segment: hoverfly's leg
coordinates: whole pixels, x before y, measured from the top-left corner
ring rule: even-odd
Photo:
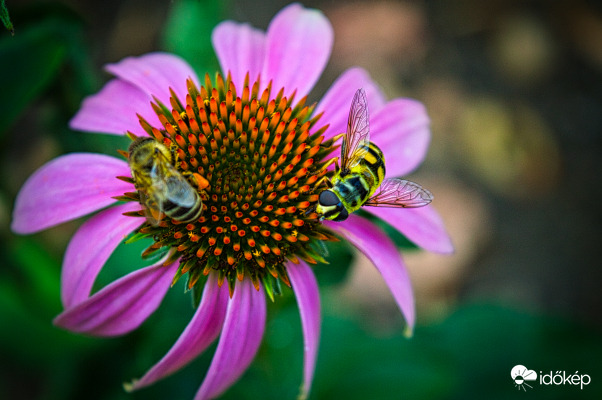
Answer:
[[[328,188],[332,188],[334,186],[332,182],[328,176],[324,176],[317,181],[316,182],[315,187],[319,187],[322,183],[325,183]]]
[[[325,171],[328,167],[334,163],[335,165],[335,172],[337,172],[339,171],[339,167],[338,163],[339,157],[335,157],[333,158],[332,158],[325,164],[320,168],[320,172]]]
[[[336,142],[340,139],[346,135],[346,133],[341,133],[324,142],[323,145],[327,147],[329,147],[333,146],[335,142]]]

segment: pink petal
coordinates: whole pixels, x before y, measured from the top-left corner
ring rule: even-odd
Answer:
[[[151,125],[160,126],[160,123],[150,104],[152,99],[150,95],[142,91],[137,87],[125,81],[115,79],[110,81],[96,94],[86,97],[83,101],[80,109],[69,123],[70,127],[75,130],[123,135],[128,130],[138,135],[147,135],[139,123],[137,113],[143,116]]]
[[[425,108],[422,103],[409,99],[395,99],[387,104],[381,109],[371,114],[370,122],[371,136],[371,141],[378,145],[385,155],[386,167],[386,176],[391,177],[402,176],[414,170],[425,158],[431,136],[429,126],[430,122]]]
[[[265,327],[266,313],[266,301],[264,292],[256,290],[248,278],[241,282],[237,282],[233,296],[228,305],[228,309],[222,331],[215,354],[204,381],[196,395],[194,400],[210,399],[219,396],[239,378],[251,362],[255,355],[261,342]]]
[[[347,129],[347,122],[350,109],[351,103],[356,91],[360,88],[364,88],[367,98],[370,116],[385,105],[385,101],[384,96],[365,70],[358,68],[352,68],[347,70],[333,83],[318,105],[314,114],[324,113],[320,120],[320,125],[330,125],[325,133],[325,137],[329,138],[341,133],[345,133]]]
[[[135,329],[151,314],[156,310],[170,286],[179,264],[177,262],[163,267],[162,262],[156,265],[137,270],[113,282],[83,302],[66,310],[54,319],[54,324],[61,327],[75,332],[98,336],[114,336],[124,334]]]
[[[314,373],[320,336],[320,314],[321,316],[319,291],[317,282],[312,270],[306,263],[301,262],[297,265],[290,263],[287,264],[287,272],[299,306],[304,338],[304,380],[301,392],[298,398],[306,399],[310,391]]]
[[[261,72],[264,60],[265,52],[265,34],[261,31],[252,27],[248,24],[240,24],[230,21],[221,22],[213,31],[212,38],[213,45],[220,63],[222,70],[225,74],[231,73],[232,80],[238,91],[242,90],[243,82],[248,71],[251,85]]]
[[[116,201],[111,196],[123,195],[124,192],[133,190],[133,185],[114,178],[118,176],[130,176],[130,168],[126,162],[106,155],[86,153],[75,153],[59,157],[49,162],[32,174],[22,187],[16,199],[11,228],[14,232],[22,234],[34,233],[63,222],[71,220],[102,208]]]
[[[453,253],[454,248],[450,238],[445,229],[442,219],[433,207],[429,205],[424,207],[416,208],[408,208],[404,209],[380,207],[365,207],[363,209],[377,216],[391,225],[401,232],[410,240],[423,249],[437,253],[446,254]]]
[[[266,60],[263,68],[262,79],[273,79],[273,87],[276,92],[282,88],[286,88],[286,93],[291,93],[296,89],[298,98],[305,96],[312,88],[321,74],[330,56],[333,42],[333,29],[326,17],[320,11],[302,8],[297,2],[282,9],[274,18],[269,25],[267,34]]]
[[[415,314],[413,292],[409,275],[398,250],[392,241],[374,224],[362,217],[353,214],[343,222],[324,221],[327,226],[347,239],[357,248],[368,257],[383,277],[404,316],[409,329],[412,330],[415,322]]]
[[[87,221],[79,228],[71,240],[65,254],[61,276],[61,298],[65,309],[73,307],[88,298],[97,275],[114,250],[124,239],[131,232],[144,222],[141,218],[127,217],[121,214],[130,211],[140,210],[140,204],[131,202],[110,208],[98,214]]]
[[[186,79],[191,78],[197,83],[196,75],[192,69],[184,60],[177,56],[170,54],[156,52],[137,57],[128,57],[115,64],[107,64],[106,69],[117,77],[134,85],[147,94],[156,96],[162,102],[169,107],[170,87],[174,90],[181,102],[185,102],[185,97],[187,93]]]
[[[132,385],[127,387],[128,390],[135,390],[149,385],[173,373],[194,359],[208,347],[218,335],[222,328],[224,321],[229,298],[227,287],[218,288],[216,274],[212,274],[205,285],[202,300],[189,324],[168,353],[141,378],[135,381]]]

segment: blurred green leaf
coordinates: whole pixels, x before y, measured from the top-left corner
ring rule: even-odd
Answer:
[[[224,19],[224,10],[228,9],[229,1],[205,0],[183,0],[174,3],[165,27],[163,41],[165,49],[181,56],[195,69],[200,78],[208,72],[212,78],[215,72],[220,69],[211,42],[211,34],[214,27]]]
[[[346,278],[353,261],[353,251],[349,245],[344,241],[337,242],[327,242],[323,251],[324,258],[328,261],[328,264],[318,263],[313,269],[320,286],[335,285],[339,284]]]
[[[20,23],[18,35],[14,38],[6,37],[0,38],[0,56],[3,61],[0,67],[0,83],[3,89],[0,99],[0,116],[2,120],[0,127],[0,133],[5,133],[34,101],[38,101],[38,110],[32,115],[43,120],[47,133],[54,133],[61,137],[61,143],[67,128],[66,119],[70,118],[79,105],[83,96],[92,92],[99,84],[98,73],[92,66],[89,52],[84,41],[83,23],[79,15],[68,7],[59,3],[37,3],[25,8],[16,8],[15,14]],[[46,103],[39,99],[47,99]]]
[[[66,50],[66,45],[58,33],[56,23],[40,23],[28,29],[23,28],[15,38],[4,37],[0,39],[0,59],[3,60],[0,76],[0,86],[2,90],[0,97],[0,132],[5,132],[21,113],[53,80],[65,58]]]
[[[42,307],[50,313],[57,313],[60,309],[59,293],[60,287],[60,264],[56,261],[32,239],[28,237],[17,237],[12,243],[10,250],[10,256],[26,281],[27,288],[35,298],[37,304]]]
[[[0,325],[6,329],[0,329],[0,351],[4,356],[37,363],[50,363],[65,352],[74,350],[81,351],[90,345],[91,341],[70,337],[71,335],[53,326],[52,319],[61,311],[60,296],[60,264],[31,237],[17,237],[10,240],[5,251],[10,268],[3,270],[0,276]]]
[[[6,28],[6,29],[10,31],[13,36],[14,34],[14,28],[12,23],[10,19],[8,10],[5,4],[5,0],[1,0],[0,5],[0,20],[1,18],[3,24]]]

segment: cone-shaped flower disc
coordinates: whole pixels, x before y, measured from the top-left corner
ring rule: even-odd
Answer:
[[[322,134],[326,127],[315,129],[319,116],[310,118],[311,110],[302,99],[292,108],[294,93],[286,97],[282,88],[274,95],[270,83],[261,93],[259,81],[236,88],[232,82],[217,75],[215,86],[207,76],[200,89],[189,78],[186,99],[179,99],[173,92],[168,106],[155,99],[153,107],[163,126],[155,128],[140,116],[140,122],[146,133],[172,151],[174,166],[198,192],[203,204],[203,213],[198,219],[184,223],[176,219],[165,217],[158,223],[146,222],[139,231],[139,237],[151,237],[156,242],[146,250],[146,256],[165,247],[171,252],[167,263],[180,258],[180,267],[174,281],[188,273],[188,288],[192,289],[202,276],[217,272],[219,285],[227,280],[232,294],[236,282],[249,277],[258,290],[261,282],[271,298],[281,281],[290,286],[284,265],[287,259],[297,263],[300,258],[313,264],[322,257],[312,249],[312,241],[335,239],[320,224],[311,209],[318,197],[314,190],[319,178],[327,174],[324,157],[332,151],[332,140],[325,141]],[[135,201],[144,198],[143,187],[134,193],[126,193],[119,199]],[[143,216],[153,210],[144,210],[130,215]]]

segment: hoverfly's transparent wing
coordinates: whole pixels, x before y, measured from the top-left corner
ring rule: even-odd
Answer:
[[[350,109],[348,118],[347,131],[343,139],[341,150],[341,170],[346,171],[352,166],[358,163],[363,157],[366,150],[360,149],[370,143],[369,136],[370,131],[369,126],[369,118],[367,101],[364,89],[360,88],[355,93]]]
[[[396,179],[388,179],[384,180],[375,193],[364,205],[368,206],[383,207],[415,208],[424,206],[430,203],[433,199],[433,195],[427,190],[417,183],[405,180]]]

